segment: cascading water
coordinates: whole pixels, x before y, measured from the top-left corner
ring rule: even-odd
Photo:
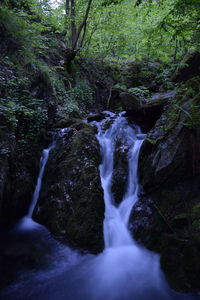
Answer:
[[[52,143],[51,143],[49,147],[43,150],[42,155],[40,159],[40,168],[39,173],[37,178],[37,182],[35,188],[30,205],[28,211],[27,215],[19,220],[15,226],[13,230],[14,231],[23,231],[35,229],[37,228],[38,230],[42,226],[32,220],[32,218],[33,212],[37,204],[39,197],[42,184],[43,174],[44,176],[45,167],[49,157],[49,155],[51,151],[55,146],[56,144],[56,140],[54,139]]]
[[[28,212],[27,216],[31,218],[35,207],[39,198],[40,191],[41,189],[42,181],[46,164],[47,163],[50,151],[55,147],[55,140],[48,148],[43,150],[42,156],[40,160],[40,169],[39,174],[37,180],[36,186],[34,191],[32,199]]]
[[[140,131],[138,126],[131,127],[122,115],[116,116],[111,113],[109,117],[105,120],[95,124],[98,128],[98,132],[97,137],[101,146],[102,160],[100,167],[101,184],[104,191],[105,210],[104,231],[105,249],[101,254],[94,256],[86,254],[82,255],[78,255],[75,251],[55,243],[50,259],[51,262],[48,268],[42,270],[26,272],[16,284],[14,284],[3,293],[3,300],[42,300],[46,299],[51,300],[133,300],[185,300],[197,299],[190,295],[180,294],[173,291],[169,288],[160,269],[159,256],[156,254],[145,249],[137,244],[132,238],[128,230],[128,222],[132,208],[137,200],[139,186],[137,176],[137,168],[139,151],[145,136]],[[125,194],[120,205],[116,206],[114,198],[111,191],[113,171],[115,143],[120,140],[123,148],[128,150],[128,180]],[[42,161],[39,176],[41,180],[48,157],[49,152],[52,148],[50,146],[44,160]],[[37,200],[41,184],[41,181],[38,185],[38,189],[35,193],[34,204]],[[33,203],[28,213],[31,217],[34,206]],[[112,123],[109,129],[103,130],[111,121]],[[42,234],[41,239],[48,238]]]
[[[97,137],[101,147],[102,159],[102,163],[100,166],[101,184],[104,191],[105,209],[104,232],[105,248],[134,244],[127,227],[129,218],[133,206],[137,200],[138,191],[137,168],[139,151],[145,136],[141,134],[140,128],[136,125],[132,129],[128,124],[126,119],[121,115],[115,119],[115,120],[111,127],[104,132],[102,130],[105,120],[98,124],[98,131]],[[128,157],[128,169],[129,167],[127,189],[124,197],[119,207],[117,209],[114,204],[114,200],[111,192],[113,165],[113,160],[115,147],[115,143],[117,140],[121,140],[121,142],[129,148]]]
[[[68,128],[64,128],[55,134],[53,141],[48,148],[44,149],[42,153],[42,155],[40,159],[40,168],[39,172],[35,189],[33,195],[32,199],[27,215],[27,217],[32,218],[32,215],[36,205],[38,201],[41,188],[42,182],[43,177],[46,164],[48,160],[51,150],[55,148],[56,144],[56,140],[57,138],[61,138],[67,134],[68,130]]]
[[[32,200],[27,213],[26,217],[31,218],[32,218],[33,212],[35,208],[38,201],[42,184],[43,174],[44,176],[45,167],[49,157],[49,155],[52,149],[54,149],[56,145],[56,140],[59,138],[61,138],[67,134],[68,130],[68,128],[64,128],[54,134],[54,138],[52,143],[51,143],[49,147],[43,150],[42,155],[40,159],[40,168],[38,176],[37,181],[33,195]]]

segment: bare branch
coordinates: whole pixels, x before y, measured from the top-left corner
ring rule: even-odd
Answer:
[[[77,32],[75,19],[76,15],[75,10],[75,1],[73,0],[71,0],[71,37],[72,47],[73,49],[74,42],[76,38]]]
[[[89,15],[90,8],[91,6],[92,0],[88,0],[88,4],[84,18],[78,29],[77,33],[72,45],[72,50],[75,50],[77,46],[77,43],[83,28],[86,27],[87,20]]]

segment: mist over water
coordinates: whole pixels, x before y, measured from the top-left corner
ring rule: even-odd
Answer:
[[[95,124],[98,129],[97,137],[100,143],[102,158],[102,162],[99,168],[100,170],[101,182],[104,193],[105,208],[104,231],[105,250],[100,254],[95,256],[88,254],[83,255],[69,248],[62,246],[51,238],[53,245],[53,250],[51,254],[48,258],[50,262],[48,267],[33,271],[33,270],[22,273],[17,282],[4,291],[2,299],[39,300],[140,300],[157,300],[196,299],[192,296],[178,293],[171,290],[165,280],[160,268],[159,255],[149,251],[137,244],[131,236],[128,229],[128,223],[131,211],[138,198],[138,191],[139,187],[137,173],[139,151],[145,136],[141,132],[138,126],[130,126],[123,115],[115,116],[111,114],[107,119]],[[115,201],[111,191],[113,171],[115,144],[120,140],[122,149],[126,149],[128,162],[128,180],[125,193],[120,204],[116,206]],[[112,124],[106,131],[104,128],[107,122],[111,122]],[[41,240],[45,235],[41,234]]]

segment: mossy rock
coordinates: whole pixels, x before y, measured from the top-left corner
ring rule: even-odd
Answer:
[[[54,124],[54,128],[66,128],[77,122],[79,120],[80,122],[80,119],[72,118],[68,117],[64,117],[66,118],[63,118],[58,121]]]
[[[103,192],[101,186],[99,171],[100,158],[100,147],[95,135],[95,128],[87,124],[78,131],[74,131],[73,135],[66,139],[61,139],[57,146],[52,152],[49,159],[40,200],[35,215],[36,219],[41,223],[47,226],[54,235],[59,239],[69,244],[74,247],[81,248],[96,253],[101,251],[103,247],[103,229],[102,227],[104,215],[104,209]]]
[[[141,110],[142,104],[142,102],[138,97],[131,93],[123,92],[119,94],[119,96],[121,100],[121,105],[124,110],[129,111],[137,111]]]

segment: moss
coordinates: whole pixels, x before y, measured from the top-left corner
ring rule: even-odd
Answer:
[[[158,142],[157,141],[156,139],[148,138],[146,140],[153,145],[154,145]]]
[[[72,135],[68,139],[62,140],[52,153],[50,159],[52,164],[48,164],[48,177],[44,178],[44,190],[41,196],[40,203],[40,209],[36,216],[37,220],[43,224],[47,225],[56,236],[74,247],[85,249],[95,253],[102,250],[103,240],[103,232],[102,227],[104,212],[103,192],[101,186],[99,173],[100,153],[99,144],[95,136],[95,129],[87,124],[78,131],[74,130]]]

